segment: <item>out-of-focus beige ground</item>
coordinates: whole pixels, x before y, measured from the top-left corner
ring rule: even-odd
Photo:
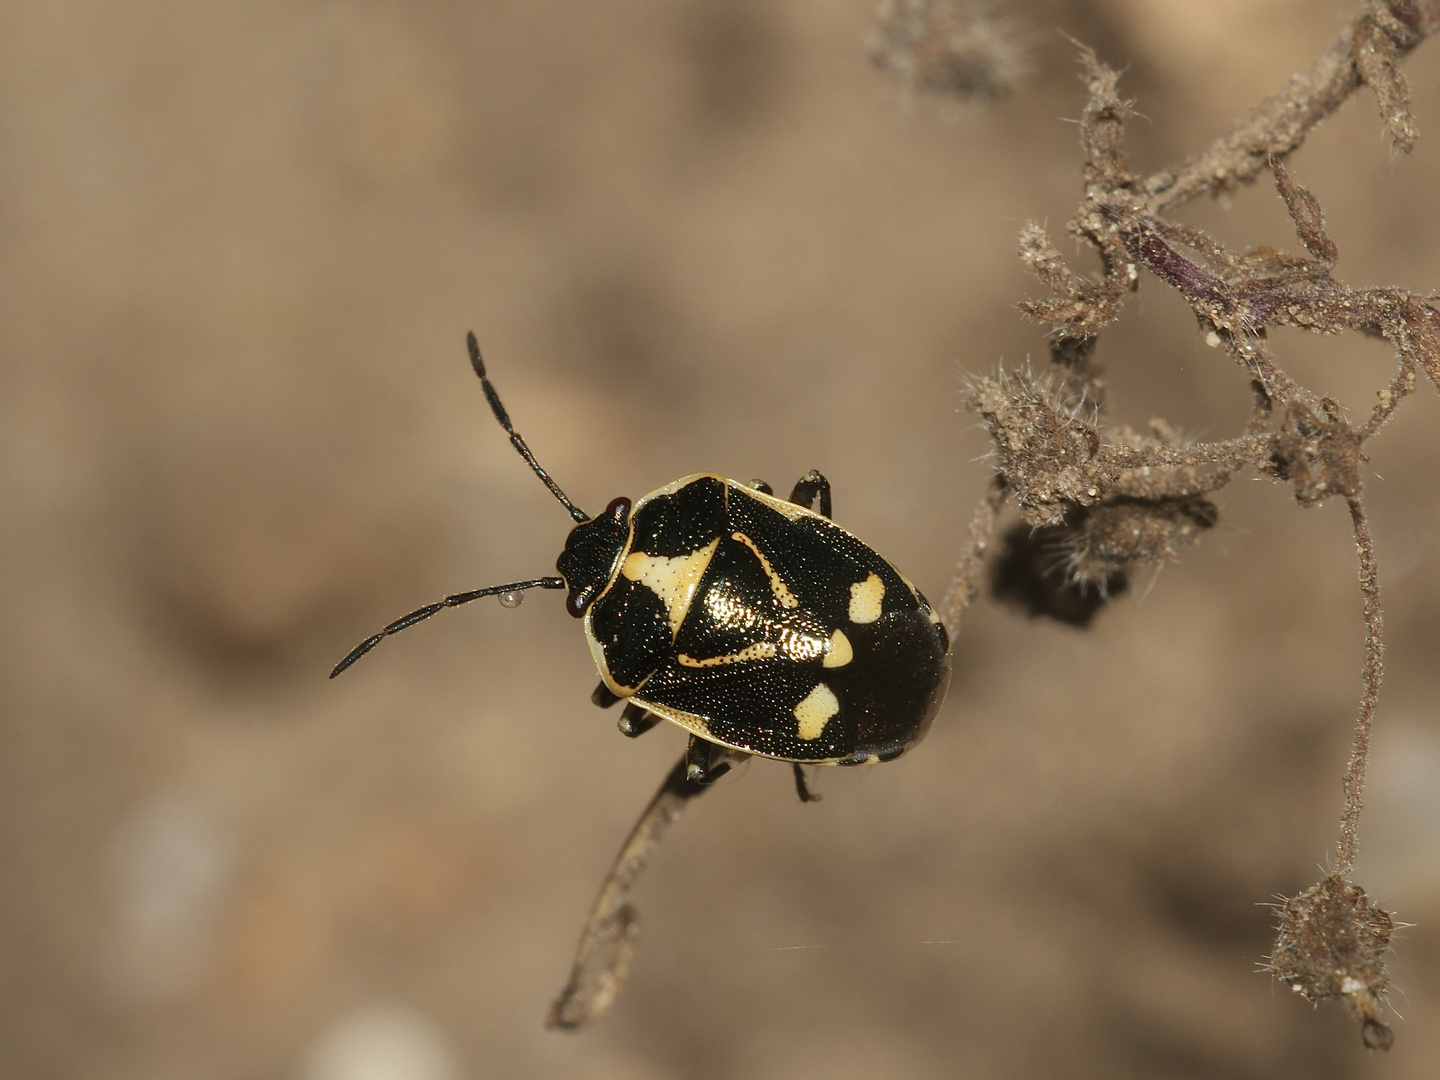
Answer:
[[[1036,70],[1017,95],[985,110],[907,106],[864,58],[864,0],[279,3],[21,0],[0,8],[0,1071],[6,1079],[263,1080],[1034,1078],[1433,1077],[1440,1057],[1440,570],[1440,404],[1427,386],[1374,443],[1369,494],[1386,589],[1389,664],[1357,879],[1399,915],[1395,1051],[1369,1056],[1342,1009],[1312,1010],[1253,969],[1270,945],[1271,899],[1317,880],[1335,831],[1361,655],[1360,599],[1344,507],[1301,511],[1285,489],[1247,478],[1221,494],[1222,522],[1195,551],[1078,634],[983,604],[965,621],[949,701],[928,741],[897,764],[819,774],[820,805],[799,805],[786,768],[753,761],[691,808],[637,890],[644,932],[631,987],[607,1018],[580,1036],[541,1030],[596,885],[633,817],[683,744],[669,727],[630,743],[586,699],[595,677],[577,627],[549,593],[512,612],[486,601],[407,632],[332,684],[327,666],[383,621],[444,593],[549,571],[569,523],[492,423],[462,350],[474,327],[519,427],[573,498],[590,510],[702,469],[784,485],[816,466],[834,482],[836,516],[938,596],[987,473],[983,440],[957,408],[962,375],[1044,354],[1044,335],[1012,308],[1028,290],[1013,240],[1024,219],[1067,220],[1079,185],[1074,50],[1055,28],[1095,45],[1139,101],[1131,146],[1142,169],[1192,151],[1324,46],[1350,4],[1111,0],[1011,5],[1034,39]],[[1346,281],[1440,289],[1440,42],[1408,62],[1422,138],[1413,158],[1393,158],[1367,95],[1323,127],[1291,167],[1325,204]],[[1200,340],[1184,308],[1149,279],[1102,345],[1116,417],[1217,437],[1239,429],[1250,405],[1244,376]],[[1361,412],[1391,370],[1383,343],[1289,336],[1276,345],[1294,373]],[[1295,245],[1278,197],[1264,184],[1184,214],[1232,243]]]

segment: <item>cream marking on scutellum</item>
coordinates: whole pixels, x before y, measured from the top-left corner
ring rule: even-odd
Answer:
[[[817,684],[813,690],[794,707],[793,713],[797,721],[797,729],[798,739],[809,741],[819,737],[830,719],[839,712],[839,701],[829,686],[822,682]]]
[[[688,612],[702,576],[711,562],[719,543],[719,538],[687,555],[673,557],[655,556],[636,551],[627,556],[621,567],[621,574],[631,581],[640,583],[654,592],[664,605],[673,642]]]
[[[676,659],[681,666],[697,668],[713,667],[762,659],[768,659],[776,657],[778,653],[777,646],[769,642],[760,642],[748,646],[736,653],[697,659],[685,654],[679,654]]]
[[[878,575],[872,572],[865,580],[851,585],[848,612],[850,621],[857,624],[866,624],[876,622],[882,614],[885,585]]]
[[[775,598],[783,607],[790,608],[798,607],[799,601],[773,568],[768,559],[753,540],[742,532],[733,532],[731,538],[746,545],[755,555],[768,579]]]
[[[696,658],[680,653],[676,659],[681,666],[699,668],[712,667],[782,656],[789,661],[803,662],[821,658],[823,667],[836,668],[849,664],[853,658],[853,650],[843,631],[837,630],[827,640],[786,629],[781,631],[779,643],[765,642],[754,643],[735,653],[705,658]]]

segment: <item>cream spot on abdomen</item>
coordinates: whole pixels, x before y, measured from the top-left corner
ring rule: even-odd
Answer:
[[[825,668],[836,668],[848,665],[853,658],[853,649],[848,639],[841,630],[836,629],[827,643],[822,664]]]
[[[839,703],[835,693],[822,681],[794,707],[793,713],[797,721],[797,736],[803,740],[813,740],[820,736],[829,720],[839,712]]]
[[[865,624],[877,621],[882,614],[885,585],[878,575],[872,572],[865,580],[851,585],[848,612],[850,621],[857,624]]]

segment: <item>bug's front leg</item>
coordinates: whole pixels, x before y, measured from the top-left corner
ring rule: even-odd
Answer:
[[[831,488],[827,479],[817,471],[813,469],[796,482],[789,498],[790,502],[812,509],[818,495],[820,505],[819,512],[822,516],[828,518],[832,517]]]

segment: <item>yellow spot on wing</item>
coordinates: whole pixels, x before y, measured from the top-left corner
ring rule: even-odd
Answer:
[[[754,660],[774,658],[777,654],[777,648],[773,643],[759,642],[748,646],[736,653],[697,659],[684,654],[679,654],[676,659],[681,666],[700,668],[726,665]]]
[[[872,571],[865,580],[851,585],[848,612],[851,623],[865,624],[877,621],[881,617],[885,590],[883,581]]]
[[[834,692],[822,681],[794,707],[793,712],[796,718],[798,727],[797,736],[802,740],[813,740],[820,736],[829,720],[839,711],[839,703]]]
[[[731,538],[746,545],[755,555],[768,579],[773,593],[778,601],[783,607],[790,608],[798,607],[799,602],[773,568],[768,559],[753,540],[744,533],[734,531]]]
[[[699,583],[715,552],[719,542],[719,538],[689,554],[675,557],[652,556],[643,552],[632,552],[623,562],[620,573],[629,580],[640,583],[655,593],[665,607],[672,640],[677,635],[692,602]]]
[[[853,658],[853,649],[848,639],[841,630],[836,629],[827,643],[822,664],[825,668],[836,668],[848,665]]]

